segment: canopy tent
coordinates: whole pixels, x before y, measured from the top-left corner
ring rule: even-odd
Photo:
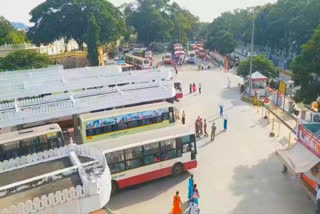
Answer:
[[[286,166],[288,167],[296,173],[301,173],[309,171],[310,169],[320,162],[320,158],[318,157],[314,154],[307,148],[303,145],[301,143],[297,142],[295,145],[289,148],[282,150],[276,151],[283,160],[284,161]]]
[[[260,81],[267,81],[268,79],[269,78],[265,76],[260,73],[260,72],[257,71],[253,73],[252,72],[251,79],[253,82]],[[248,79],[250,79],[250,75],[248,75]]]

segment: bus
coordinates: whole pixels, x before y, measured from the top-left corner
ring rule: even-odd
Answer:
[[[10,132],[0,134],[0,161],[8,160],[14,158],[29,155],[46,150],[52,149],[64,146],[65,144],[62,133],[61,129],[58,124],[51,124],[22,130],[18,131]]]
[[[150,69],[152,68],[152,64],[150,60],[145,58],[131,55],[126,55],[125,58],[125,62],[131,65],[135,66],[136,69]]]
[[[196,156],[197,152],[195,132],[182,125],[178,125],[132,135],[123,136],[118,138],[101,141],[90,144],[88,146],[92,146],[102,151],[106,158],[112,177],[112,193],[116,193],[120,189],[171,175],[177,176],[184,172],[197,167],[197,161]]]
[[[196,55],[194,51],[189,51],[188,54],[188,62],[192,64],[195,64],[196,62]]]
[[[165,127],[175,122],[174,112],[174,108],[172,104],[165,102],[156,103],[132,107],[119,109],[103,112],[92,113],[80,115],[80,127],[82,139],[82,143],[88,143],[105,139],[110,138],[114,138],[123,135],[149,130]]]
[[[165,64],[172,64],[172,57],[171,53],[167,53],[163,56],[163,60]]]

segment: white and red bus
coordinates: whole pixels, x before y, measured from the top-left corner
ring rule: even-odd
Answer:
[[[190,169],[197,168],[197,163],[196,156],[197,152],[196,145],[196,138],[194,132],[184,126],[179,125],[131,135],[128,135],[121,137],[92,143],[88,146],[97,148],[103,151],[112,175],[112,193],[115,193],[117,190],[163,177],[171,175],[177,176]]]
[[[163,60],[165,64],[172,64],[172,57],[171,53],[167,53],[163,56]]]
[[[126,55],[125,58],[125,62],[128,64],[132,65],[137,69],[151,69],[152,67],[152,62],[148,59],[145,58],[132,55]]]

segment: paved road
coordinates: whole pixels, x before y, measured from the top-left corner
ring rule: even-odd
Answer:
[[[315,213],[314,208],[311,202],[306,196],[293,175],[285,175],[281,173],[282,165],[280,160],[276,157],[274,141],[268,138],[269,128],[257,114],[253,107],[239,100],[239,91],[237,84],[242,80],[238,77],[218,70],[197,72],[195,66],[187,66],[178,74],[177,79],[182,82],[185,96],[177,106],[186,111],[186,125],[193,129],[194,121],[198,115],[208,120],[211,124],[214,120],[217,125],[217,136],[214,143],[210,143],[208,138],[198,139],[198,168],[189,172],[194,174],[195,180],[199,187],[200,197],[200,207],[204,214],[242,213],[255,214],[259,213],[288,214]],[[180,191],[186,209],[187,199],[188,173],[176,178],[170,177],[124,190],[112,198],[108,206],[116,213],[141,214],[166,214],[170,212],[173,197],[176,190]],[[229,128],[228,132],[222,132],[222,121],[218,116],[218,107],[219,103],[224,103],[226,112],[229,117]],[[188,86],[190,82],[202,83],[202,94],[188,94]],[[227,76],[231,76],[232,88],[226,89]]]

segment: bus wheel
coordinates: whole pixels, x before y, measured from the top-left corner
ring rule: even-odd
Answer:
[[[118,186],[116,181],[113,180],[112,183],[111,195],[112,195],[116,194],[118,190]]]
[[[183,166],[181,163],[178,163],[174,165],[172,170],[172,174],[175,176],[181,175],[183,172],[184,171]]]

